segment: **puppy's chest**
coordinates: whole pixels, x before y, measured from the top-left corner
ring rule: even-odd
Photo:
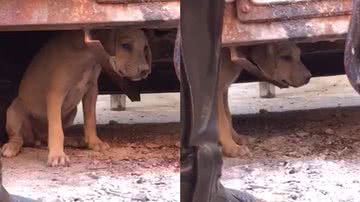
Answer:
[[[75,107],[81,101],[84,96],[93,85],[96,84],[97,74],[97,73],[96,69],[91,69],[89,70],[84,72],[81,76],[74,84],[69,90],[65,98],[63,107],[70,110]]]
[[[90,69],[92,70],[85,71],[82,75],[79,80],[77,80],[74,86],[73,90],[77,92],[83,92],[84,90],[86,91],[91,84],[94,83],[95,74],[96,74],[95,70],[94,69]]]

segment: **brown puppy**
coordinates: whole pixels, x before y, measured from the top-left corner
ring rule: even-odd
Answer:
[[[285,88],[290,86],[299,87],[308,83],[312,75],[303,64],[300,59],[300,49],[292,42],[282,42],[278,43],[262,45],[246,48],[237,49],[236,51],[241,51],[243,55],[259,69],[263,78],[276,85],[282,88]],[[218,115],[220,135],[219,141],[223,148],[224,155],[232,157],[244,155],[249,153],[249,150],[246,145],[246,139],[236,133],[232,126],[232,120],[228,104],[228,88],[240,74],[244,67],[237,64],[231,61],[230,51],[227,47],[222,50],[222,65],[220,70],[218,94]]]
[[[77,110],[77,106],[82,100],[84,115],[84,129],[85,141],[89,148],[97,151],[106,149],[110,146],[99,139],[96,132],[96,119],[95,115],[98,90],[97,81],[102,68],[91,51],[84,43],[84,33],[80,31],[69,31],[61,34],[50,41],[39,51],[27,69],[20,84],[18,96],[7,110],[7,116],[6,129],[9,136],[9,142],[2,147],[2,156],[11,157],[17,155],[24,143],[30,145],[43,134],[48,134],[48,146],[49,150],[48,165],[53,166],[64,166],[69,164],[69,159],[64,152],[64,134],[63,129],[68,127],[73,123]],[[144,79],[151,71],[151,53],[144,31],[137,30],[124,30],[116,31],[112,30],[94,31],[94,38],[99,39],[107,50],[113,48],[116,56],[111,58],[114,70],[121,76],[134,80]]]

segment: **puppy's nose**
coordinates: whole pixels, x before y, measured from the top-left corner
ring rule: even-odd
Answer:
[[[148,70],[142,70],[140,73],[141,78],[145,79],[143,78],[145,78],[149,75],[150,71]]]
[[[312,76],[312,75],[309,71],[308,74],[305,75],[305,78],[306,84],[309,82]]]

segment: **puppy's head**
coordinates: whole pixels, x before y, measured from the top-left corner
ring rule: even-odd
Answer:
[[[267,80],[282,88],[285,88],[290,86],[295,87],[299,87],[308,83],[312,75],[308,69],[304,65],[301,61],[300,58],[301,51],[296,45],[295,43],[287,41],[288,42],[284,42],[262,45],[256,46],[251,48],[250,55],[250,60],[257,65],[260,70],[264,73]]]
[[[111,54],[110,60],[115,71],[121,76],[129,79],[133,81],[138,81],[147,77],[151,72],[151,62],[152,57],[151,52],[146,35],[141,29],[129,29],[127,30],[122,30],[112,31],[110,35],[105,36],[105,40],[103,37],[103,42],[104,48]]]

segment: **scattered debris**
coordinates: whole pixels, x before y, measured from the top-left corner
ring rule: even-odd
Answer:
[[[308,136],[310,133],[303,131],[299,131],[295,133],[297,136],[302,137]]]
[[[260,109],[259,112],[260,114],[264,114],[269,112],[265,109]]]
[[[333,129],[329,128],[327,128],[324,132],[329,135],[334,135],[335,133],[335,131]]]
[[[341,119],[334,114],[339,114],[339,109],[324,109],[282,113],[278,115],[269,113],[265,116],[237,116],[233,118],[235,126],[240,134],[251,134],[251,138],[255,139],[249,146],[253,157],[233,158],[226,158],[222,175],[222,181],[226,187],[244,190],[267,202],[293,202],[334,201],[357,202],[360,197],[360,189],[358,177],[360,173],[360,140],[359,136],[360,108],[345,108],[341,110]]]
[[[76,201],[80,202],[91,201],[97,202],[110,201],[143,201],[178,202],[180,195],[180,187],[179,148],[173,146],[180,140],[178,134],[170,134],[166,131],[172,131],[175,124],[159,124],[149,130],[150,126],[138,125],[131,125],[124,127],[120,124],[112,127],[99,127],[99,135],[106,142],[110,142],[111,150],[104,152],[96,152],[86,149],[65,148],[65,152],[70,156],[71,166],[66,168],[51,168],[46,166],[47,149],[23,148],[21,153],[17,157],[3,159],[3,182],[8,191],[14,194],[20,195],[43,201]],[[130,133],[136,129],[136,136]],[[81,132],[82,127],[78,127]]]

